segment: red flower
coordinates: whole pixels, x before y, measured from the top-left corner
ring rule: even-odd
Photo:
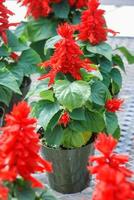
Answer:
[[[87,167],[92,174],[96,174],[97,183],[93,195],[93,200],[133,200],[134,198],[134,182],[129,181],[129,178],[131,178],[133,174],[133,172],[126,168],[125,164],[127,163],[128,159],[128,157],[124,155],[121,155],[113,153],[112,152],[116,146],[117,145],[117,141],[111,136],[106,136],[106,134],[102,133],[100,133],[97,139],[95,144],[95,148],[100,151],[103,155],[97,156],[93,156],[89,159],[91,163],[92,162],[96,162],[96,165],[91,166]]]
[[[9,23],[8,19],[10,18],[8,17],[14,15],[12,14],[14,13],[7,9],[7,7],[3,4],[5,1],[6,0],[1,0],[0,3],[0,35],[2,38],[5,44],[9,43],[8,42],[7,39],[6,30],[8,30],[10,26],[15,26],[18,24],[16,23]]]
[[[122,105],[124,101],[125,100],[119,99],[111,99],[107,100],[107,101],[105,105],[106,110],[109,112],[115,112],[120,110],[120,108]]]
[[[70,121],[70,117],[68,112],[64,112],[60,118],[58,123],[61,125],[63,124],[65,128],[67,125]]]
[[[51,13],[52,9],[51,7],[51,3],[58,3],[62,0],[18,0],[18,2],[22,2],[22,6],[27,6],[27,12],[26,16],[30,16],[31,15],[36,19],[38,19],[40,17],[45,17],[47,16]]]
[[[83,68],[84,68],[90,71],[94,69],[90,66],[91,62],[86,60],[83,60],[79,57],[84,54],[83,53],[78,46],[73,38],[73,32],[75,31],[74,27],[68,24],[69,23],[65,23],[61,25],[60,25],[57,30],[58,34],[63,38],[60,41],[55,44],[55,51],[53,55],[50,59],[51,60],[45,61],[46,62],[40,64],[41,66],[46,67],[51,67],[51,69],[49,73],[42,76],[38,79],[44,79],[49,77],[51,79],[50,80],[49,84],[53,84],[57,73],[62,72],[63,74],[67,74],[67,73],[71,74],[74,79],[80,80],[81,78],[80,69]]]
[[[39,156],[39,153],[40,147],[38,134],[35,131],[35,126],[36,119],[32,118],[29,117],[30,111],[30,109],[26,102],[20,102],[18,105],[14,106],[13,110],[10,114],[6,115],[6,123],[5,127],[2,128],[3,133],[0,136],[0,180],[4,180],[11,181],[11,179],[10,174],[13,173],[14,177],[13,176],[14,181],[19,174],[22,177],[26,180],[31,181],[33,187],[43,187],[42,183],[41,183],[35,178],[31,175],[37,172],[45,172],[43,171],[51,172],[52,168],[51,164]]]
[[[69,3],[71,7],[82,8],[82,7],[86,7],[87,5],[88,0],[76,0],[78,1],[74,0],[69,0]]]
[[[8,200],[8,188],[3,186],[3,185],[0,184],[0,200]]]
[[[105,11],[101,9],[98,9],[98,7],[100,4],[98,0],[90,0],[88,4],[88,9],[84,11],[83,12],[81,18],[81,22],[79,28],[80,33],[79,34],[79,39],[83,41],[89,41],[92,45],[96,45],[102,42],[107,40],[107,33],[110,32],[115,35],[117,33],[111,30],[107,29],[106,24],[106,22],[104,18],[104,13]]]
[[[15,52],[12,52],[10,55],[10,56],[13,60],[18,61],[19,57]]]

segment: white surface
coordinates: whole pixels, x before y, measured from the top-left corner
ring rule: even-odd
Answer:
[[[101,6],[106,12],[105,17],[107,22],[108,28],[109,28],[121,33],[117,36],[121,36],[134,37],[134,21],[133,23],[134,17],[134,6],[125,6],[121,7],[109,6]],[[13,1],[7,1],[6,6],[7,4],[8,8],[12,10],[15,14],[14,16],[9,19],[14,22],[19,22],[24,19],[26,13],[26,9],[25,7],[21,7],[17,4],[17,0]]]

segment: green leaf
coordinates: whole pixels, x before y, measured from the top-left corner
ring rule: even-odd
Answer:
[[[116,84],[113,80],[112,85],[112,95],[116,95],[120,92],[120,88],[118,84]]]
[[[46,104],[46,101],[42,100],[41,100],[37,102],[32,102],[32,109],[31,113],[32,117],[39,118],[39,116],[41,112]]]
[[[110,61],[112,60],[112,49],[110,45],[106,43],[101,43],[101,44],[94,46],[93,46],[90,44],[87,45],[87,50],[92,53],[102,55]]]
[[[113,134],[114,133],[118,126],[118,120],[116,114],[111,112],[106,112],[105,115],[106,129],[108,134]]]
[[[52,95],[54,95],[52,90],[45,90],[47,91],[43,91],[40,93],[40,97],[45,100],[48,100],[54,102],[54,96]]]
[[[94,82],[91,86],[91,98],[93,102],[99,105],[104,105],[105,103],[105,102],[110,95],[108,90],[106,86],[101,82],[99,81]]]
[[[63,136],[63,128],[62,130],[61,126],[56,126],[53,130],[49,130],[45,131],[44,137],[45,137],[46,144],[49,146],[53,146],[58,147],[62,144]]]
[[[26,99],[34,96],[37,97],[39,97],[40,93],[44,91],[47,91],[50,87],[49,85],[48,87],[49,79],[45,79],[40,81],[38,79],[33,86],[32,84],[30,88],[30,89],[26,97],[25,96]]]
[[[0,69],[0,85],[4,86],[10,89],[16,93],[21,94],[21,92],[15,78],[11,72],[5,68],[1,68],[3,69]]]
[[[8,106],[10,102],[12,96],[12,92],[9,88],[2,86],[0,86],[0,102],[2,102]]]
[[[53,194],[51,190],[50,192],[47,188],[47,190],[43,189],[45,190],[41,193],[40,198],[41,196],[41,200],[57,200],[57,199]]]
[[[56,35],[56,29],[58,24],[58,20],[50,19],[44,18],[46,19],[42,18],[41,18],[37,20],[31,20],[27,25],[27,29],[29,40],[32,42],[34,42],[42,40],[47,39]]]
[[[111,77],[109,73],[105,72],[101,72],[101,73],[103,77],[103,81],[102,81],[104,85],[108,88],[109,88],[111,81]]]
[[[69,3],[68,5],[68,0],[63,0],[59,3],[52,4],[54,5],[52,6],[56,17],[63,19],[67,19],[69,14],[70,8]]]
[[[118,140],[119,140],[121,133],[121,132],[119,125],[113,134],[113,137]]]
[[[24,184],[26,185],[20,186],[21,185],[16,186],[15,191],[16,196],[18,200],[35,200],[36,196],[34,191],[30,185],[28,184]]]
[[[52,118],[60,109],[60,107],[58,103],[50,103],[52,102],[45,101],[44,106],[42,110],[39,115],[38,121],[39,125],[43,127],[45,131],[47,128],[48,124]]]
[[[98,70],[94,70],[90,72],[89,72],[86,70],[82,68],[80,70],[82,77],[84,81],[89,81],[94,78],[97,79],[102,80],[103,78],[101,74]]]
[[[122,58],[117,54],[112,57],[113,63],[115,65],[119,66],[121,70],[122,69],[125,73],[125,68]]]
[[[18,37],[16,38],[21,38],[22,41],[26,41],[27,42],[28,41],[28,37],[27,26],[28,22],[24,21],[22,21],[16,28],[14,32],[14,34]]]
[[[50,121],[47,127],[48,130],[53,130],[57,125],[62,112],[62,110],[61,110],[55,114]]]
[[[99,59],[100,70],[106,73],[109,73],[112,69],[112,62],[111,62],[105,58],[104,57]]]
[[[16,37],[14,33],[8,30],[7,31],[8,45],[11,49],[11,52],[16,51],[21,51],[25,50],[29,48],[26,44]]]
[[[46,41],[44,49],[44,53],[46,54],[48,49],[54,49],[54,45],[62,38],[58,35],[53,37],[52,37]]]
[[[83,81],[76,81],[72,82],[72,83],[66,80],[60,80],[55,83],[54,88],[55,95],[59,102],[66,108],[71,111],[76,108],[78,108],[84,105],[89,98],[90,96],[90,87],[87,82]]]
[[[83,120],[81,121],[85,120],[85,110],[82,108],[77,108],[79,109],[74,109],[70,114],[71,119],[76,120],[81,120],[79,121]]]
[[[120,89],[122,85],[122,78],[121,74],[119,70],[115,68],[113,68],[110,74],[111,74],[111,77],[115,83],[119,86]]]
[[[103,117],[104,116],[99,113],[95,111],[87,111],[86,114],[86,120],[85,124],[88,128],[89,131],[97,133],[102,131],[103,130],[105,126],[105,122]]]
[[[131,54],[127,48],[122,46],[123,47],[118,47],[117,50],[118,50],[124,55],[127,60],[129,64],[133,64],[134,62],[134,55]]]
[[[8,48],[4,45],[3,44],[0,48],[0,55],[1,57],[5,57],[9,56]]]
[[[65,129],[64,131],[63,146],[67,148],[77,148],[82,146],[86,144],[90,139],[92,135],[93,134],[89,131],[80,132],[76,132],[69,128]]]
[[[38,71],[37,63],[38,65],[41,61],[40,57],[33,49],[29,49],[24,51],[23,52],[20,57],[18,62],[17,63],[16,68],[21,68],[21,71],[22,69],[24,75],[32,75],[30,74],[34,73]]]

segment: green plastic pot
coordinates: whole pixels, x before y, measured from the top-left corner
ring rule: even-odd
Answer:
[[[89,156],[94,154],[94,152],[93,141],[85,146],[80,148],[72,149],[55,149],[44,146],[42,148],[42,156],[46,159],[53,163],[53,173],[49,174],[48,175],[48,176],[50,187],[58,192],[65,194],[74,193],[80,192],[87,187],[88,187],[91,176],[87,170],[88,158]]]

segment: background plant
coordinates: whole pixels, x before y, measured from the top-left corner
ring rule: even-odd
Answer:
[[[28,42],[23,41],[22,39],[18,39],[14,33],[14,31],[9,30],[10,26],[16,25],[18,24],[13,23],[9,23],[9,16],[14,14],[9,10],[7,9],[5,5],[4,6],[5,1],[3,0],[0,6],[1,11],[0,15],[1,15],[0,21],[1,19],[0,32],[1,39],[0,42],[0,94],[1,92],[0,98],[0,102],[7,106],[8,106],[11,100],[13,93],[17,93],[17,94],[21,95],[20,86],[22,83],[25,76],[29,76],[33,73],[37,72],[37,69],[36,64],[40,62],[41,61],[40,57],[34,50],[29,47]]]
[[[55,198],[49,193],[47,187],[44,191],[44,186],[33,174],[41,172],[47,172],[52,173],[52,166],[49,162],[42,158],[39,154],[40,146],[39,139],[39,135],[36,133],[35,128],[36,119],[29,117],[30,112],[30,108],[26,102],[21,102],[17,105],[15,105],[11,113],[7,115],[5,120],[6,122],[5,126],[1,128],[0,143],[0,199],[4,200],[8,199],[25,200],[23,199],[38,200],[36,199],[42,200],[48,198],[54,200]]]

